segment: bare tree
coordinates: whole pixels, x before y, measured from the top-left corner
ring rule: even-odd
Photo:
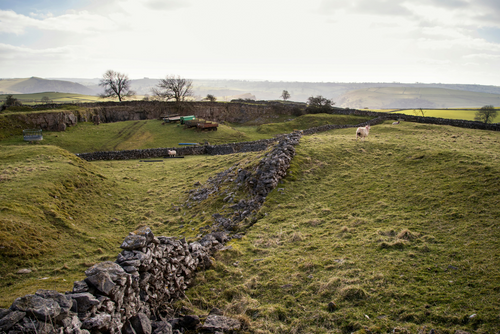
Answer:
[[[422,109],[423,108],[418,108],[418,110],[414,109],[414,111],[413,111],[415,115],[416,116],[420,116],[425,117],[425,115],[427,111]]]
[[[112,70],[108,70],[100,81],[99,86],[104,87],[104,93],[99,95],[102,98],[118,97],[120,102],[127,97],[135,96],[135,92],[131,90],[131,84],[130,80],[126,74],[119,73]]]
[[[493,105],[485,105],[480,109],[476,112],[474,120],[486,123],[492,123],[493,121],[497,116],[498,112],[494,107]]]
[[[282,94],[281,95],[281,99],[282,97],[284,101],[288,100],[290,97],[290,95],[288,91],[287,90],[283,90]]]
[[[207,96],[202,100],[205,100],[211,102],[216,102],[217,98],[213,95],[211,94],[207,94]]]
[[[41,102],[45,104],[49,104],[51,101],[49,97],[48,96],[44,96],[41,98]]]
[[[175,99],[176,102],[183,102],[188,97],[193,96],[192,85],[192,80],[181,78],[178,76],[171,75],[173,76],[167,76],[158,83],[155,88],[152,89],[152,93],[159,98],[166,101],[170,100]]]

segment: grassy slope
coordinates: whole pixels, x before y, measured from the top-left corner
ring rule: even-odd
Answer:
[[[405,328],[413,333],[424,326],[437,329],[443,333],[452,333],[459,328],[480,333],[491,332],[499,328],[500,231],[497,220],[500,215],[499,172],[500,133],[405,123],[397,127],[387,124],[373,127],[367,142],[355,142],[352,129],[335,131],[302,139],[292,166],[293,173],[280,187],[284,188],[283,194],[275,190],[269,197],[262,211],[264,217],[254,225],[243,240],[232,242],[233,249],[217,255],[217,267],[199,276],[198,285],[189,291],[187,306],[205,311],[215,306],[249,321],[261,333],[348,333],[365,328],[377,333],[386,333],[398,327]],[[330,313],[326,307],[331,300],[338,306]]]
[[[381,108],[395,100],[402,99],[419,99],[428,100],[436,104],[437,107],[480,107],[484,105],[491,104],[497,106],[500,104],[500,95],[496,94],[482,93],[466,91],[436,88],[400,87],[378,87],[376,88],[369,88],[352,91],[347,93],[342,97],[343,101],[342,104],[354,108],[362,108],[366,107],[373,108]]]
[[[105,260],[114,260],[119,252],[119,246],[128,232],[143,224],[151,225],[156,233],[179,236],[193,231],[178,228],[187,217],[174,209],[173,205],[179,206],[187,191],[197,181],[204,182],[214,171],[223,170],[248,155],[235,155],[220,157],[190,157],[167,160],[162,163],[141,163],[137,161],[124,161],[88,163],[68,152],[53,146],[33,145],[4,147],[0,151],[0,260],[2,264],[0,271],[0,307],[8,307],[16,297],[35,292],[39,288],[55,289],[62,292],[70,290],[74,281],[84,279],[84,270],[94,263]],[[15,274],[20,268],[28,268],[34,271],[28,275]],[[207,224],[208,216],[194,219],[200,224]]]
[[[74,153],[136,149],[164,147],[179,147],[178,143],[187,142],[203,143],[207,141],[211,144],[217,144],[265,139],[271,138],[280,133],[288,133],[296,129],[304,129],[329,123],[352,124],[357,124],[369,119],[364,117],[320,114],[301,116],[289,122],[268,124],[259,126],[232,126],[220,125],[217,131],[210,131],[198,132],[192,129],[184,129],[181,125],[172,123],[163,125],[160,120],[131,121],[111,123],[104,123],[96,126],[91,123],[79,123],[75,126],[69,128],[64,132],[44,132],[43,144],[56,145]],[[19,129],[19,135],[0,141],[1,145],[24,145]]]

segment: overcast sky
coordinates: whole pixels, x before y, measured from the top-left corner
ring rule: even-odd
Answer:
[[[128,74],[130,78],[161,78],[172,74],[194,79],[231,79],[279,81],[468,83],[500,85],[500,0],[218,0],[0,0],[0,78],[21,78],[35,76],[47,78],[98,78],[108,69]]]

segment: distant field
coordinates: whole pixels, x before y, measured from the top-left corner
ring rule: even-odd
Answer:
[[[365,108],[381,109],[384,108],[395,108],[408,109],[416,107],[429,108],[458,108],[481,107],[485,105],[489,105],[500,106],[500,94],[481,93],[468,91],[425,87],[374,87],[351,91],[343,95],[338,104],[340,106],[360,109]]]
[[[424,116],[429,117],[443,118],[450,119],[460,119],[473,121],[476,113],[480,108],[464,108],[458,109],[422,109]],[[382,112],[391,112],[409,115],[423,116],[419,109],[370,109],[371,111]],[[499,115],[495,118],[493,122],[496,123],[500,122],[500,112],[499,113]],[[500,110],[500,108],[495,108],[498,110]]]
[[[18,99],[22,104],[29,105],[43,104],[41,99],[46,96],[50,99],[52,103],[71,103],[94,102],[100,102],[105,101],[97,96],[68,93],[48,92],[43,93],[23,94],[12,94],[14,98]],[[0,101],[5,101],[8,94],[2,94],[0,97]]]

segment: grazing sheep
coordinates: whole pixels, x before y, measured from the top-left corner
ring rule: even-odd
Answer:
[[[360,139],[364,140],[364,138],[368,136],[370,128],[370,125],[366,125],[365,127],[361,127],[357,128],[356,133],[356,141],[358,138],[362,138]]]
[[[171,157],[175,157],[176,155],[176,151],[174,150],[168,150],[168,156]]]
[[[396,125],[400,124],[400,123],[399,119],[397,122],[393,122],[392,125]]]

